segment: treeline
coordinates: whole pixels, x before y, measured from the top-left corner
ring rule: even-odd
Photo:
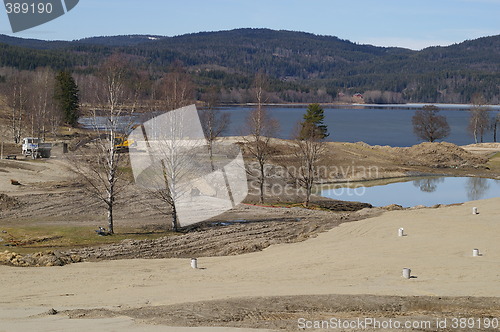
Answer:
[[[1,129],[9,132],[2,132],[2,137],[9,137],[15,143],[19,143],[24,136],[43,138],[47,136],[57,136],[61,124],[65,123],[71,126],[77,126],[79,103],[80,105],[78,88],[73,78],[69,72],[65,71],[56,72],[46,67],[40,67],[33,71],[22,71],[12,68],[2,68],[0,72],[3,78],[0,84],[0,98],[3,103],[3,116],[6,120]]]
[[[395,103],[412,102],[435,103],[470,103],[474,94],[481,94],[489,104],[500,104],[500,63],[497,58],[500,51],[500,36],[487,37],[446,47],[433,47],[418,52],[400,48],[388,48],[357,44],[331,36],[320,36],[301,32],[279,31],[264,29],[240,29],[228,31],[197,33],[174,37],[140,36],[126,36],[91,38],[70,42],[47,42],[0,37],[0,66],[14,67],[23,70],[34,70],[39,67],[49,67],[55,70],[68,69],[77,74],[93,74],[99,64],[112,54],[117,53],[127,56],[135,67],[145,72],[153,81],[164,74],[174,62],[179,61],[185,66],[198,88],[200,96],[207,88],[217,87],[222,102],[231,103],[249,102],[251,94],[249,90],[255,73],[261,71],[269,77],[270,102],[315,102],[350,101],[376,103]]]
[[[201,91],[192,76],[180,62],[173,62],[162,75],[150,75],[147,71],[136,68],[131,57],[120,54],[113,54],[88,72],[70,72],[66,70],[56,71],[48,67],[39,67],[35,70],[20,70],[10,67],[0,68],[0,109],[2,117],[1,136],[7,138],[17,144],[26,136],[42,138],[59,136],[60,125],[77,127],[79,116],[101,112],[105,117],[108,113],[119,112],[122,116],[134,111],[153,112],[171,110],[203,100],[214,105],[219,103],[219,91],[213,90]],[[114,77],[108,77],[109,73],[113,73]]]

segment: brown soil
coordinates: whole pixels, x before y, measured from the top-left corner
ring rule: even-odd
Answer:
[[[68,254],[75,254],[87,259],[99,259],[176,257],[232,255],[261,250],[273,244],[301,241],[346,221],[355,220],[379,213],[379,210],[361,210],[372,206],[366,204],[341,202],[313,196],[317,209],[289,208],[276,208],[242,205],[204,223],[184,230],[182,234],[161,239],[144,241],[134,240],[107,246],[72,250]],[[57,152],[52,159],[38,161],[10,160],[0,161],[0,191],[6,192],[0,196],[0,211],[1,225],[50,225],[105,226],[105,208],[100,202],[89,197],[71,169],[71,164]],[[483,166],[488,161],[484,155],[473,154],[455,145],[446,143],[425,143],[409,148],[373,147],[363,143],[328,143],[328,150],[323,162],[336,167],[337,172],[327,182],[356,181],[366,179],[388,178],[431,173],[458,175],[478,174],[482,176],[495,177],[499,174]],[[118,200],[115,215],[115,231],[120,232],[120,227],[137,226],[152,230],[168,228],[170,216],[161,213],[150,204],[151,198],[134,186],[128,186]],[[267,194],[266,204],[300,202],[304,197]],[[270,174],[267,188],[277,184],[288,184],[289,180]],[[258,198],[255,192],[250,192],[246,203],[256,203]],[[11,178],[19,179],[21,186],[12,186]],[[377,172],[369,173],[362,171],[374,166]],[[282,145],[282,153],[286,152],[286,146]],[[255,178],[249,177],[250,183]]]
[[[112,310],[102,308],[87,310],[71,310],[58,313],[74,319],[105,318],[123,316],[130,317],[139,322],[148,324],[174,326],[215,326],[245,328],[260,328],[292,331],[301,330],[299,322],[329,321],[333,318],[344,321],[355,321],[359,319],[371,318],[386,322],[390,320],[404,324],[408,322],[431,322],[430,328],[414,328],[413,331],[454,331],[467,329],[452,328],[453,318],[473,318],[476,322],[500,316],[500,298],[448,297],[414,297],[355,295],[318,295],[316,296],[296,296],[230,299],[222,301],[213,301],[164,306],[151,306],[130,309]],[[395,331],[399,329],[383,329],[368,325],[363,331]],[[447,328],[436,328],[436,319],[442,320],[447,319]],[[477,324],[474,331],[490,331],[495,329],[478,328]],[[362,329],[353,328],[351,329],[338,329],[344,331],[358,331]],[[325,328],[313,330],[328,330]]]
[[[446,174],[450,175],[479,174],[494,177],[499,175],[488,171],[485,165],[489,158],[483,154],[474,153],[452,143],[423,143],[407,148],[403,148],[383,146],[372,146],[362,143],[329,143],[331,155],[328,159],[328,164],[346,168],[351,166],[350,172],[345,172],[345,177],[339,177],[339,181],[348,180],[382,178],[401,175],[406,176],[413,174]],[[364,168],[373,167],[379,171],[363,174]]]
[[[16,199],[5,194],[0,194],[0,211],[2,210],[6,210],[18,207],[19,205],[19,201]]]
[[[165,258],[178,257],[182,258],[197,257],[238,255],[262,250],[274,244],[299,242],[332,228],[342,223],[361,219],[380,214],[382,210],[376,209],[365,209],[358,212],[341,212],[317,211],[300,208],[276,208],[241,205],[235,209],[213,220],[185,229],[183,234],[163,238],[156,240],[127,240],[117,244],[98,247],[77,249],[66,252],[65,255],[76,255],[87,260],[106,259],[141,258]],[[358,203],[350,203],[344,202],[344,206],[360,209],[366,205]]]
[[[421,321],[457,317],[487,318],[500,317],[500,301],[496,298],[475,298],[407,297],[356,295],[347,296],[332,295],[314,296],[297,296],[254,298],[235,298],[219,301],[188,303],[169,306],[146,306],[137,308],[76,310],[62,312],[72,318],[91,318],[127,316],[144,323],[177,326],[213,326],[246,327],[297,330],[299,317],[307,320],[352,319],[367,317],[390,319],[400,321],[417,320]],[[380,209],[368,209],[366,205],[328,200],[315,197],[314,202],[318,209],[264,207],[243,205],[218,217],[185,230],[180,234],[155,240],[126,240],[120,243],[96,247],[78,248],[61,252],[38,253],[24,256],[9,252],[0,255],[5,265],[34,266],[60,265],[81,260],[98,260],[132,258],[196,257],[234,255],[263,250],[270,245],[303,241],[342,223],[369,217],[382,213]],[[104,226],[105,211],[100,203],[85,195],[69,164],[56,154],[53,159],[41,161],[2,161],[0,175],[0,191],[5,193],[0,198],[0,225],[78,225]],[[362,143],[329,143],[324,163],[337,166],[337,171],[329,182],[337,182],[398,177],[428,173],[433,174],[499,176],[498,172],[485,168],[486,154],[473,154],[455,145],[443,143],[423,144],[410,148],[372,147]],[[141,226],[146,228],[165,227],[169,216],[160,213],[147,203],[149,198],[132,185],[122,194],[116,213],[116,230],[125,225]],[[282,196],[266,196],[268,202],[296,202],[300,197]],[[378,172],[368,173],[362,171],[363,167],[376,167]],[[270,183],[286,183],[287,179],[271,178]],[[9,181],[14,177],[23,185],[14,187]],[[256,202],[254,193],[248,197],[247,203]],[[438,329],[419,329],[432,332]],[[439,329],[445,331],[455,329]]]
[[[434,168],[453,168],[457,169],[462,168],[478,168],[487,162],[487,158],[473,154],[453,144],[444,142],[442,143],[424,143],[408,148],[395,149],[396,161],[404,165],[415,166],[424,166]]]
[[[38,267],[61,266],[72,263],[77,263],[83,261],[80,257],[76,255],[69,255],[63,254],[56,252],[51,251],[47,252],[40,252],[32,254],[26,255],[21,255],[17,253],[13,252],[6,251],[0,254],[0,264],[15,266],[20,267],[29,267],[27,266]],[[42,241],[45,239],[40,239],[38,240]]]

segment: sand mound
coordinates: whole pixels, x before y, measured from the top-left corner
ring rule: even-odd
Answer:
[[[444,142],[440,143],[432,143],[427,142],[407,148],[397,148],[397,153],[401,163],[406,165],[415,166],[424,166],[436,168],[457,168],[476,167],[487,162],[487,159],[477,155],[473,154],[454,144]]]
[[[464,148],[487,148],[496,149],[500,149],[500,143],[494,143],[488,142],[490,143],[481,143],[466,145],[462,147]]]

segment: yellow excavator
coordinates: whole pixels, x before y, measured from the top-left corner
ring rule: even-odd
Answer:
[[[117,150],[119,152],[128,152],[131,147],[135,147],[137,145],[135,141],[126,137],[120,136],[116,136],[114,139],[114,146]]]

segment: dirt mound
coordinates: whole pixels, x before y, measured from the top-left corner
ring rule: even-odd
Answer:
[[[453,313],[460,312],[463,317],[471,317],[475,321],[488,321],[489,317],[496,317],[500,305],[497,298],[450,297],[434,297],[430,296],[410,297],[362,295],[300,295],[291,296],[256,297],[218,300],[181,304],[110,310],[105,308],[68,310],[60,313],[72,319],[83,318],[106,318],[126,316],[148,324],[175,326],[222,326],[236,328],[256,328],[294,331],[308,328],[298,329],[298,322],[317,322],[323,320],[334,317],[344,322],[356,322],[359,317],[372,317],[380,322],[385,321],[384,317],[391,317],[392,325],[399,324],[403,327],[405,322],[432,322],[446,318],[450,322],[453,317]],[[382,331],[368,324],[358,329],[338,329],[344,331],[364,330],[371,331]],[[44,315],[53,315],[54,311],[50,310]]]
[[[162,238],[155,240],[125,240],[119,243],[94,247],[73,249],[64,253],[69,256],[76,255],[86,260],[120,259],[129,258],[180,258],[235,255],[259,251],[276,244],[300,242],[339,225],[342,223],[362,219],[381,212],[372,208],[370,212],[359,213],[355,212],[334,212],[310,210],[299,208],[282,209],[284,208],[245,207],[249,213],[248,217],[252,216],[259,219],[225,221],[201,224],[186,233]],[[246,218],[243,210],[238,210],[237,218]],[[258,212],[267,213],[260,218]]]
[[[0,194],[0,211],[9,209],[14,208],[19,206],[19,201],[16,199],[5,194]]]
[[[374,207],[371,204],[359,202],[352,202],[336,200],[322,200],[320,201],[312,201],[311,203],[316,205],[322,208],[327,209],[331,211],[353,211],[351,212],[359,211],[366,208],[370,208]]]
[[[397,148],[398,158],[402,164],[412,166],[425,166],[435,168],[460,168],[477,167],[486,163],[488,160],[480,156],[473,154],[454,144],[444,142],[440,143],[431,143],[427,142],[407,148]]]
[[[299,221],[279,221],[267,223],[255,222],[256,223],[234,224],[223,227],[217,227],[213,229],[206,229],[176,236],[163,237],[157,240],[125,240],[117,244],[77,249],[67,252],[68,255],[75,255],[92,260],[135,258],[182,258],[235,255],[259,251],[274,244],[297,242],[302,241],[315,234],[315,230],[307,229],[306,224]]]
[[[40,252],[32,254],[24,255],[19,254],[14,252],[5,251],[2,253],[0,253],[0,264],[7,265],[23,267],[27,267],[32,266],[36,267],[45,266],[61,266],[72,263],[81,262],[82,260],[79,256],[75,255],[66,255],[55,252],[50,251],[45,253]]]

